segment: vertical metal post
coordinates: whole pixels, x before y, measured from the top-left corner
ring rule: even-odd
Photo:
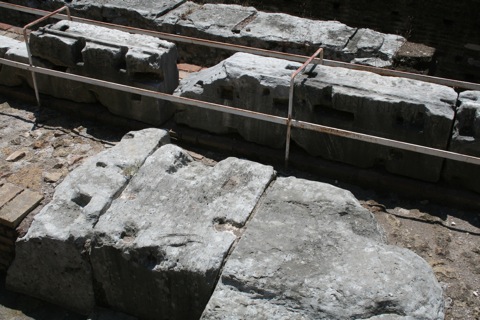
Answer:
[[[291,75],[289,91],[289,101],[288,108],[287,127],[286,142],[285,159],[285,167],[288,168],[289,155],[290,151],[291,133],[292,120],[293,112],[293,101],[294,85],[296,76],[301,72],[320,54],[322,54],[320,58],[323,64],[323,48],[319,48],[310,58]]]
[[[47,15],[36,20],[24,26],[23,31],[24,40],[25,42],[30,66],[33,68],[33,62],[31,53],[29,45],[29,37],[27,33],[28,29],[32,26],[53,16],[66,9],[69,20],[72,21],[69,8],[67,6],[63,6],[63,7],[56,10]],[[36,77],[36,75],[34,69],[31,70],[33,84],[37,103],[38,106],[41,106],[40,98],[39,93]]]

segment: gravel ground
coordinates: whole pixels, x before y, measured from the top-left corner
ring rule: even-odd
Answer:
[[[431,265],[444,289],[446,305],[446,319],[480,320],[480,213],[463,211],[435,205],[426,200],[418,202],[400,198],[387,192],[379,193],[336,182],[338,186],[351,190],[366,208],[372,211],[386,231],[391,244],[409,248],[421,256]],[[56,185],[62,181],[63,177],[89,157],[116,144],[126,132],[125,130],[110,128],[98,123],[71,117],[46,108],[42,108],[14,102],[12,100],[0,97],[0,182],[6,181],[43,193],[45,197],[39,206],[20,224],[18,231],[20,235],[25,233],[32,219],[51,198]],[[0,318],[8,320],[43,319],[86,319],[86,318],[26,296],[8,292],[2,279],[0,283]],[[15,162],[4,161],[8,156],[18,150],[25,151],[25,157]],[[219,159],[224,156],[201,150],[194,149],[196,153],[205,155],[205,159],[213,158]],[[110,319],[103,313],[99,312],[90,319]],[[119,314],[110,315],[111,319],[119,319]]]

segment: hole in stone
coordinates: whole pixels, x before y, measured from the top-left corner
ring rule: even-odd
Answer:
[[[163,74],[161,74],[150,72],[136,72],[131,75],[131,79],[136,82],[142,82],[159,81],[163,81],[164,79]]]
[[[449,27],[453,25],[454,24],[453,20],[447,19],[443,19],[443,21],[444,25]]]
[[[197,81],[195,85],[197,86],[197,85],[201,87],[203,87],[204,83],[202,80],[198,80],[200,81]]]
[[[98,167],[102,167],[103,168],[107,167],[107,164],[103,162],[97,162],[96,165]]]
[[[273,101],[273,107],[276,109],[283,111],[288,111],[288,107],[289,101],[288,99],[284,99],[274,98]]]
[[[134,134],[132,133],[127,133],[124,137],[124,139],[130,139],[134,138]]]
[[[305,72],[305,75],[309,76],[307,77],[310,78],[314,78],[316,77],[318,73],[317,72],[309,71],[310,72]]]
[[[59,30],[61,31],[65,31],[69,29],[69,26],[67,25],[62,25]],[[72,2],[70,1],[64,1],[67,2]]]
[[[285,69],[290,70],[294,70],[294,71],[298,69],[298,67],[293,65],[287,65],[285,68]]]
[[[68,68],[69,67],[63,66],[54,65],[52,68],[53,70],[63,72],[67,72]]]
[[[222,87],[221,90],[220,97],[224,100],[233,100],[234,96],[234,92],[233,87]]]
[[[350,122],[354,121],[355,117],[354,113],[347,111],[335,109],[329,106],[321,105],[317,105],[315,106],[314,107],[315,113],[319,115],[320,118],[325,118],[333,120],[343,121],[346,122]]]
[[[468,126],[464,126],[459,128],[459,133],[461,136],[465,136],[474,137],[474,133],[475,134],[473,126],[469,125]]]
[[[91,201],[92,197],[88,195],[79,193],[81,194],[76,194],[72,201],[81,207],[83,207],[87,206],[90,201]]]

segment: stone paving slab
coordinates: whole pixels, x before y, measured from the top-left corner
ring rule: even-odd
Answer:
[[[382,231],[378,227],[373,216],[358,204],[357,200],[348,192],[326,184],[289,177],[277,179],[268,191],[257,209],[240,241],[226,263],[220,280],[201,319],[405,319],[444,319],[442,290],[431,269],[425,261],[410,251],[385,244]]]

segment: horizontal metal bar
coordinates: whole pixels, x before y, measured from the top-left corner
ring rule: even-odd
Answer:
[[[190,44],[206,46],[233,51],[250,53],[265,56],[273,57],[303,63],[309,56],[299,55],[254,48],[232,44],[183,36],[137,28],[124,26],[103,22],[82,18],[72,16],[73,21],[116,29],[128,32],[149,35],[171,41],[177,41]],[[480,84],[419,74],[381,68],[325,59],[314,59],[313,63],[327,65],[325,66],[339,67],[370,72],[386,76],[400,77],[452,87],[473,90],[480,90]],[[6,3],[0,1],[0,7],[19,11],[37,15],[45,15],[51,12],[42,10]],[[52,18],[63,19],[68,17],[62,14],[57,14]]]
[[[62,72],[30,65],[18,62],[0,58],[0,64],[3,64],[25,70],[33,71],[37,73],[48,75],[70,80],[76,81],[108,88],[140,95],[164,100],[203,108],[207,109],[256,119],[278,124],[286,125],[286,118],[276,116],[243,109],[235,108],[218,104],[182,97],[172,95],[155,91],[124,85],[106,81]]]
[[[92,84],[113,89],[170,101],[203,108],[216,111],[224,112],[250,118],[253,118],[277,124],[287,125],[287,118],[241,109],[231,107],[172,95],[124,85],[114,83],[43,68],[32,66],[22,63],[0,58],[0,63],[9,66],[66,79]],[[434,156],[457,161],[480,165],[480,158],[447,151],[384,138],[354,132],[325,126],[297,120],[292,120],[292,126],[297,128],[316,131],[377,144]]]
[[[418,145],[400,141],[354,132],[316,124],[297,120],[292,120],[292,126],[298,128],[324,133],[356,140],[367,142],[400,149],[448,159],[478,165],[480,165],[480,158],[457,153]]]

